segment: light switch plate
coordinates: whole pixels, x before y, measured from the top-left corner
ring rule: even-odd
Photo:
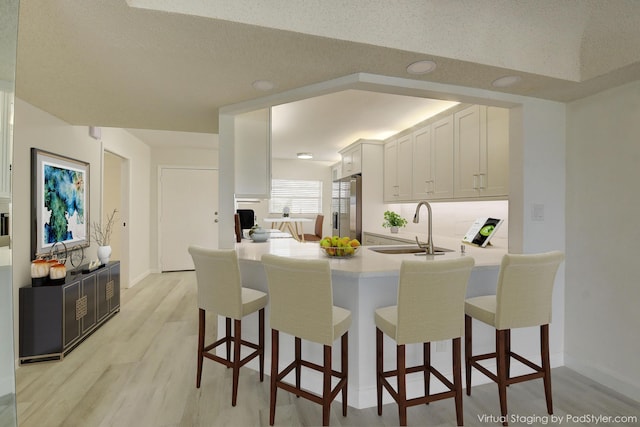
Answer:
[[[544,204],[533,204],[532,209],[532,220],[535,221],[544,221]]]

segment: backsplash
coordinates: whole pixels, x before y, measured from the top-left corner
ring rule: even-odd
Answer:
[[[433,217],[433,229],[434,235],[462,238],[476,218],[486,217],[505,219],[496,234],[493,239],[508,239],[508,201],[499,201],[446,202],[431,202]],[[427,233],[427,207],[422,207],[420,211],[420,223],[416,224],[412,223],[417,203],[405,203],[388,205],[388,209],[397,212],[409,222],[401,231],[411,233]],[[380,218],[381,225],[384,218]]]

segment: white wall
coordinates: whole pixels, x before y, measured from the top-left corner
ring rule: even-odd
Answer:
[[[640,372],[638,358],[640,351],[640,313],[638,306],[640,291],[636,266],[638,262],[637,243],[640,237],[638,230],[638,214],[640,210],[640,199],[636,188],[640,178],[640,81],[629,84],[568,104],[567,175],[566,343],[566,365],[639,401],[640,401]]]
[[[169,148],[158,148],[156,147],[151,150],[151,173],[149,191],[151,210],[149,218],[148,216],[151,231],[150,240],[150,257],[151,267],[154,272],[160,272],[158,248],[158,172],[160,166],[192,166],[218,168],[218,150],[213,148],[209,149],[201,148],[183,148],[179,149]],[[215,146],[218,136],[212,133],[212,146]]]
[[[128,210],[124,205],[121,220],[127,222],[127,231],[129,235],[128,261],[129,283],[122,283],[121,287],[130,287],[136,284],[150,273],[150,228],[151,200],[149,192],[151,171],[150,164],[151,150],[146,144],[123,129],[115,128],[102,128],[102,141],[104,149],[116,154],[128,160],[129,174]],[[87,127],[81,127],[86,131]],[[92,195],[92,199],[96,196]]]

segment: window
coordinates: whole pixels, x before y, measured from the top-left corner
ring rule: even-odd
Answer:
[[[284,207],[289,207],[291,214],[316,214],[322,212],[322,181],[314,180],[304,180],[272,179],[271,198],[269,204],[269,211],[272,213],[282,213]]]

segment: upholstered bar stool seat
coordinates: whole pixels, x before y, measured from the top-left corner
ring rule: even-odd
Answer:
[[[461,363],[461,338],[463,331],[464,300],[468,281],[474,262],[473,258],[465,257],[452,260],[428,261],[403,261],[401,266],[398,290],[398,305],[375,309],[374,318],[376,329],[376,365],[378,414],[382,416],[382,391],[384,387],[398,404],[400,425],[407,426],[407,407],[453,397],[455,401],[457,424],[463,426]],[[430,342],[452,339],[453,383],[431,365],[430,352]],[[384,372],[383,354],[383,333],[396,341],[397,369]],[[423,372],[425,396],[408,399],[406,389],[406,374]],[[405,354],[405,345],[415,343],[423,343],[423,364],[406,368]],[[442,393],[430,394],[429,384],[431,373],[450,390]],[[388,380],[388,377],[397,377],[396,390]]]
[[[501,413],[504,421],[503,425],[508,425],[506,391],[507,385],[539,378],[543,379],[548,414],[553,413],[549,356],[549,325],[551,321],[552,305],[552,292],[557,270],[564,257],[563,253],[556,251],[547,253],[526,255],[505,255],[502,260],[499,275],[496,295],[481,296],[467,299],[465,303],[465,338],[466,384],[467,395],[471,395],[471,368],[475,368],[487,376],[498,384]],[[540,326],[541,348],[541,365],[536,364],[511,350],[511,329]],[[472,356],[472,317],[495,328],[496,332],[496,352]],[[515,377],[510,377],[510,363],[512,357],[530,368],[535,372]],[[479,361],[496,358],[496,370],[495,374],[479,363]]]
[[[269,255],[263,255],[262,262],[266,271],[270,297],[270,323],[272,331],[272,354],[270,404],[270,425],[274,424],[275,416],[277,389],[280,388],[322,405],[322,417],[323,425],[329,425],[330,405],[337,395],[341,392],[343,417],[347,415],[348,362],[348,330],[351,324],[351,311],[333,305],[331,272],[328,260],[302,260]],[[295,343],[295,353],[293,362],[283,369],[279,369],[279,332],[293,335]],[[301,379],[302,366],[323,373],[323,388],[321,394],[316,394],[302,388]],[[323,345],[323,366],[302,359],[301,346],[302,339]],[[341,338],[341,372],[332,369],[332,345],[337,338]],[[283,380],[286,376],[295,370],[295,385]],[[332,378],[338,378],[337,384],[332,388]]]
[[[240,270],[238,264],[237,253],[233,250],[217,250],[191,246],[189,250],[195,266],[198,290],[199,326],[197,372],[197,378],[196,387],[200,388],[202,375],[203,359],[207,358],[213,360],[233,369],[232,400],[232,406],[236,406],[238,389],[239,369],[254,358],[259,357],[260,382],[264,380],[264,309],[268,301],[268,296],[263,292],[241,286]],[[226,332],[224,337],[209,345],[205,345],[206,311],[212,311],[226,318]],[[242,318],[254,312],[258,312],[259,344],[242,340]],[[214,352],[216,348],[222,344],[226,344],[226,359],[218,356]],[[241,346],[248,347],[255,350],[241,359]],[[233,343],[233,359],[231,355],[231,347]],[[232,333],[232,318],[234,324]]]

